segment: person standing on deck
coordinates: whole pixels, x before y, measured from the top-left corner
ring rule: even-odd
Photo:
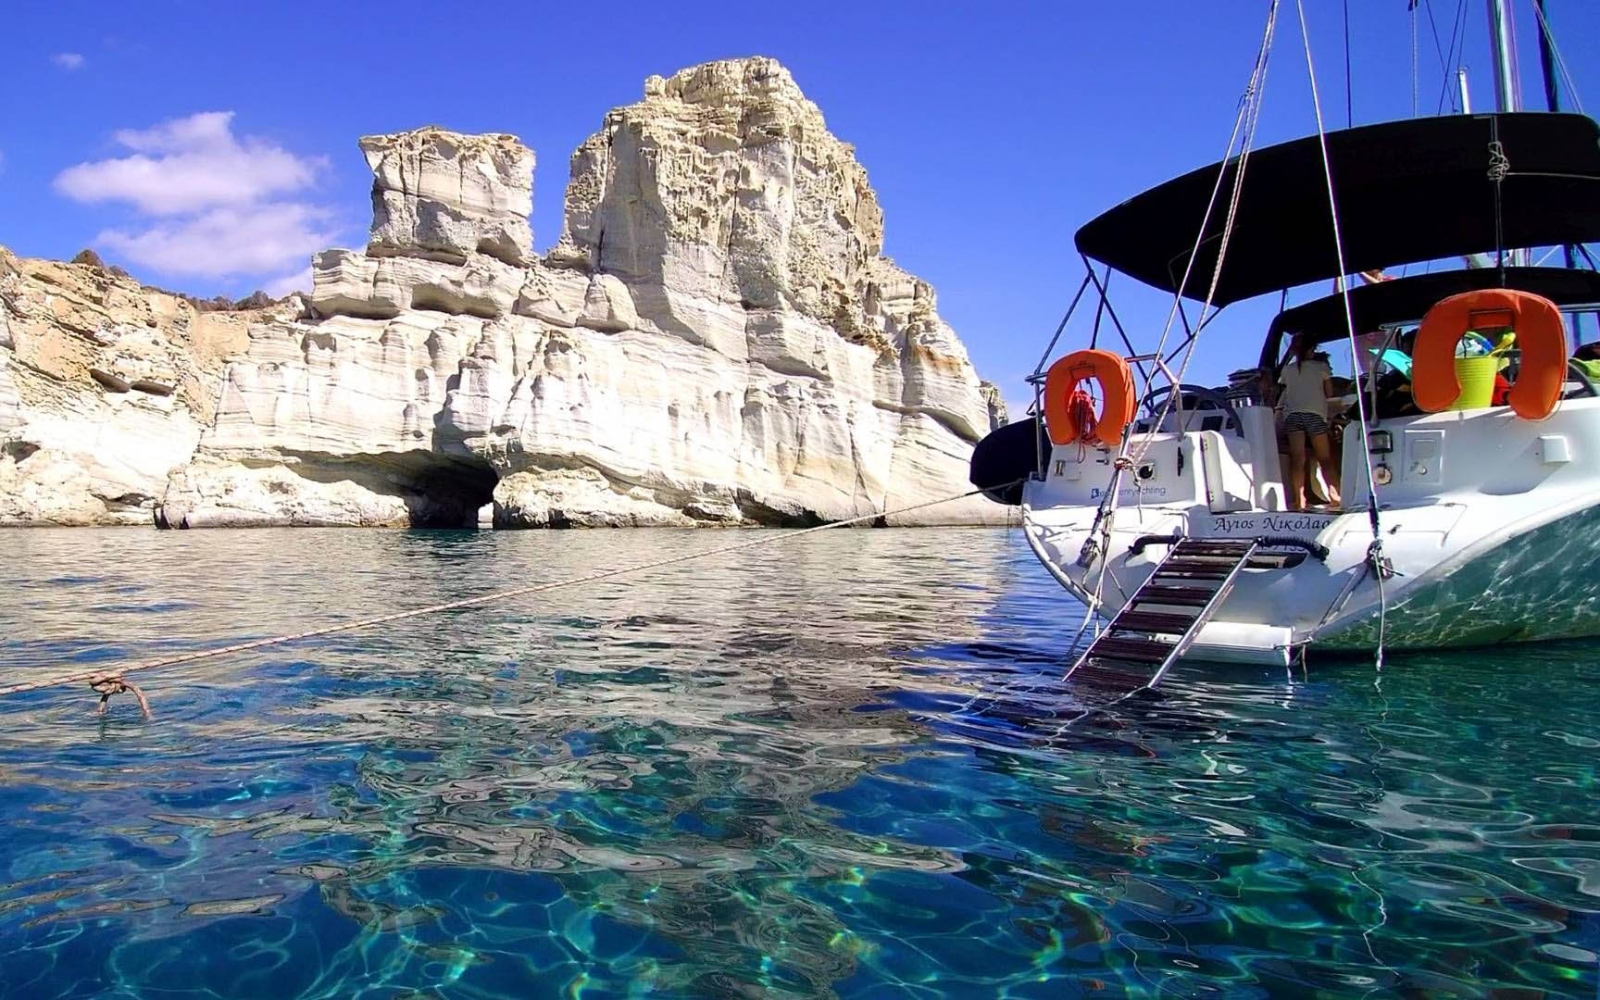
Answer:
[[[1336,506],[1341,504],[1339,470],[1333,460],[1328,420],[1328,399],[1331,393],[1331,370],[1326,362],[1313,356],[1316,340],[1302,331],[1296,334],[1291,344],[1289,358],[1283,365],[1278,381],[1283,390],[1280,398],[1288,444],[1290,496],[1292,509],[1305,510],[1307,506],[1307,441],[1328,485],[1329,501]]]

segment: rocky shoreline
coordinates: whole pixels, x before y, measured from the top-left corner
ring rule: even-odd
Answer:
[[[372,234],[365,250],[328,249],[313,260],[314,291],[272,303],[256,296],[225,308],[145,286],[90,255],[73,264],[20,258],[0,249],[0,524],[137,524],[182,527],[283,525],[560,527],[809,524],[885,511],[964,492],[971,446],[1005,417],[997,392],[977,377],[956,334],[939,318],[932,289],[882,255],[883,217],[864,170],[778,63],[758,58],[707,64],[646,82],[644,100],[613,111],[572,157],[561,240],[541,259],[529,227],[535,154],[510,135],[464,135],[433,127],[360,140],[374,177]],[[896,524],[1004,524],[1005,509],[975,497],[887,519]]]

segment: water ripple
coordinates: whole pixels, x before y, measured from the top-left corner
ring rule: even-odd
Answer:
[[[1600,823],[1592,748],[1600,744],[1600,691],[1586,646],[1394,658],[1381,679],[1359,664],[1313,666],[1308,674],[1200,664],[1178,668],[1159,694],[1095,712],[1060,680],[1080,615],[1011,533],[955,530],[826,532],[772,551],[732,553],[641,577],[149,674],[155,723],[123,701],[96,719],[88,691],[41,691],[0,703],[0,936],[0,996],[505,996],[878,997],[1595,995],[1600,934]],[[272,531],[235,532],[8,531],[0,683],[282,632],[714,547],[724,535],[690,531],[503,533]]]

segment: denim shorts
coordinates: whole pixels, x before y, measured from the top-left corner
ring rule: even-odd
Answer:
[[[1302,411],[1295,411],[1287,415],[1284,420],[1284,428],[1286,433],[1291,433],[1297,431],[1303,432],[1309,437],[1327,433],[1329,428],[1325,418],[1314,413]]]

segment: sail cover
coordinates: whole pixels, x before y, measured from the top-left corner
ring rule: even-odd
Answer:
[[[1511,248],[1590,242],[1600,238],[1600,126],[1585,115],[1519,112],[1412,119],[1329,132],[1327,141],[1347,273]],[[1314,281],[1340,275],[1319,141],[1313,136],[1253,151],[1248,162],[1238,212],[1214,300],[1218,306]],[[1222,188],[1183,295],[1203,300],[1211,281],[1237,165],[1236,159],[1197,170],[1141,193],[1089,222],[1075,236],[1080,252],[1159,289],[1177,292],[1221,170]],[[1499,213],[1491,173],[1496,163],[1504,167]]]

